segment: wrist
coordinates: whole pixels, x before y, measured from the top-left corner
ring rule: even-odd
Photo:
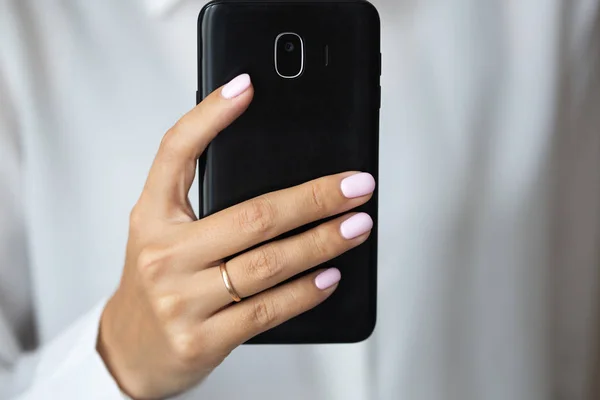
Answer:
[[[128,334],[127,330],[130,325],[121,321],[123,312],[119,312],[119,308],[122,308],[122,302],[119,302],[120,294],[118,290],[109,300],[106,305],[100,319],[98,338],[96,346],[96,350],[102,359],[107,369],[123,393],[132,398],[140,398],[143,392],[139,380],[134,378],[134,374],[127,370],[127,345],[123,345],[128,342]]]

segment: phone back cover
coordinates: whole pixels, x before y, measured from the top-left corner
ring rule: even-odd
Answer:
[[[326,175],[352,170],[369,172],[378,180],[378,143],[380,88],[380,26],[377,11],[368,2],[288,2],[218,1],[205,6],[199,16],[198,29],[199,88],[197,101],[239,74],[250,73],[255,89],[255,97],[247,112],[216,138],[200,160],[200,208],[202,217],[264,193],[293,186]],[[369,213],[375,224],[368,242],[318,267],[323,268],[335,266],[342,271],[342,281],[334,294],[318,307],[252,339],[249,343],[326,343],[355,342],[367,338],[374,328],[376,315],[377,213],[377,189],[370,202],[356,210]],[[305,66],[303,74],[296,79],[284,79],[277,74],[274,66],[275,38],[282,32],[292,32],[301,36],[304,42]],[[294,234],[316,225],[312,224],[283,236]]]

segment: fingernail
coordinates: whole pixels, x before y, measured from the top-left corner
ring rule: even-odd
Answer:
[[[244,92],[249,88],[251,83],[250,76],[247,74],[242,74],[233,79],[222,88],[221,95],[226,99],[231,99],[238,96]]]
[[[373,226],[373,222],[371,218],[368,214],[364,213],[358,213],[343,222],[340,227],[341,235],[346,239],[352,239],[357,237],[371,230]]]
[[[343,194],[346,198],[354,198],[363,196],[369,194],[373,192],[375,188],[375,181],[372,175],[368,173],[357,173],[342,180],[341,185],[341,190]]]
[[[340,271],[336,268],[331,268],[324,271],[318,275],[315,279],[315,284],[319,289],[323,290],[328,288],[334,285],[340,281],[341,275]]]

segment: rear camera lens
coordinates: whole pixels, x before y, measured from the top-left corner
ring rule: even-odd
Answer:
[[[302,39],[298,34],[290,32],[279,34],[275,41],[275,69],[278,75],[283,78],[297,78],[302,74],[304,67],[304,47]]]

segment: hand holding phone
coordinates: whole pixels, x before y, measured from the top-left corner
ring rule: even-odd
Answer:
[[[195,174],[196,161],[212,139],[246,110],[253,97],[253,89],[248,76],[241,76],[216,91],[174,125],[164,136],[140,198],[131,213],[130,229],[125,266],[119,287],[106,306],[101,321],[97,350],[123,391],[134,398],[164,398],[186,390],[201,381],[236,347],[254,336],[314,307],[329,297],[337,288],[340,275],[337,269],[319,270],[281,285],[287,279],[363,243],[368,238],[372,222],[368,216],[348,211],[369,201],[375,183],[370,175],[348,172],[324,177],[290,188],[265,194],[225,209],[201,220],[196,219],[187,196]],[[334,215],[338,216],[307,231],[280,241],[264,242],[294,228]],[[237,304],[223,281],[223,266],[235,293],[244,299]]]

